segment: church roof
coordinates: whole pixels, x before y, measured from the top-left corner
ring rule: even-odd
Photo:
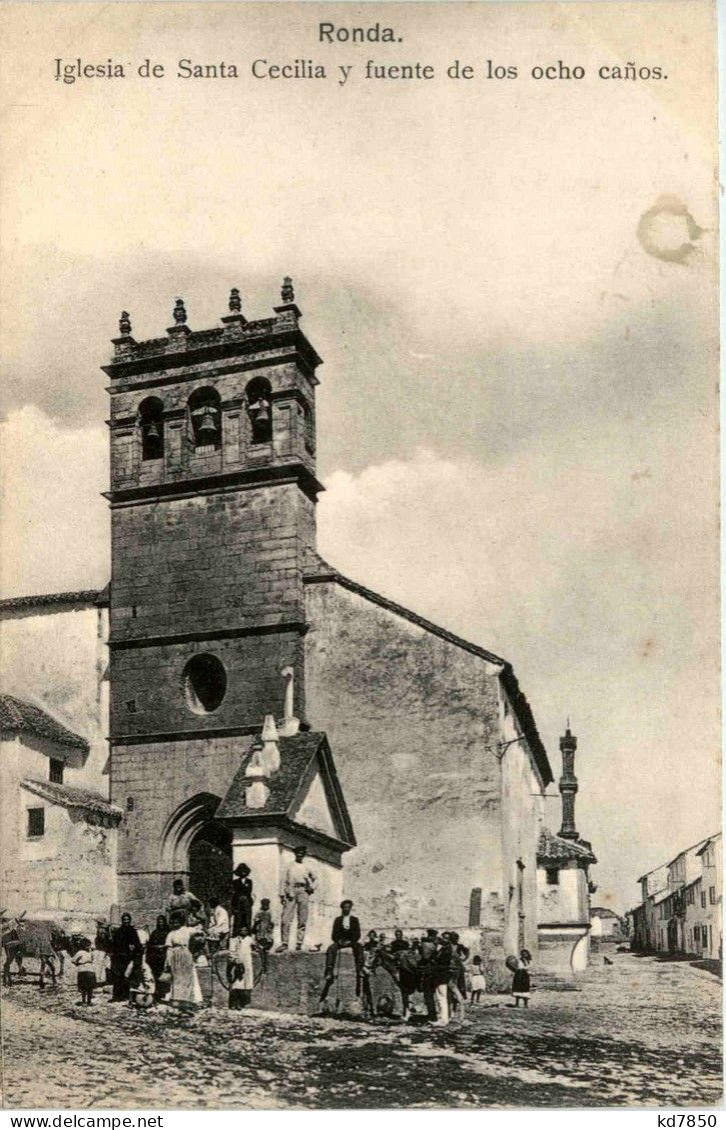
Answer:
[[[102,590],[77,590],[53,593],[25,595],[0,599],[0,613],[32,612],[38,609],[51,609],[78,605],[91,606],[108,606],[109,584]]]
[[[122,809],[108,801],[100,794],[94,791],[78,787],[30,778],[24,778],[22,783],[25,788],[53,804],[57,804],[67,808],[81,809],[83,811],[113,818],[118,821],[123,817]]]
[[[29,734],[62,747],[87,753],[91,749],[87,740],[69,730],[39,707],[8,694],[1,694],[0,699],[0,732],[19,734]]]
[[[308,548],[304,578],[307,583],[319,583],[332,582],[401,617],[459,648],[501,667],[501,676],[502,683],[529,745],[545,786],[554,780],[547,753],[537,729],[530,705],[520,688],[512,665],[506,660],[482,647],[464,639],[345,576],[323,559],[315,550]]]
[[[595,864],[597,860],[589,845],[582,842],[566,839],[556,835],[546,828],[541,828],[537,851],[537,862],[543,865],[558,864],[574,861],[586,864]]]
[[[280,769],[267,780],[269,795],[264,807],[251,809],[246,806],[246,790],[250,782],[245,773],[258,739],[252,741],[228,790],[215,813],[215,819],[232,820],[237,824],[248,822],[285,822],[294,825],[296,811],[316,770],[320,772],[329,807],[338,832],[338,841],[349,847],[355,846],[356,841],[326,735],[322,732],[304,732],[288,737],[280,737],[277,742],[280,753]]]

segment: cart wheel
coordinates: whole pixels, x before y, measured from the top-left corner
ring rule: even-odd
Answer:
[[[227,992],[230,988],[230,982],[228,974],[229,959],[230,955],[228,949],[220,949],[214,955],[212,959],[212,966],[213,972],[219,982]]]

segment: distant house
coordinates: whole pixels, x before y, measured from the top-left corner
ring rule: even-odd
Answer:
[[[690,846],[665,864],[640,877],[643,902],[632,911],[632,947],[635,951],[693,955],[699,957],[720,958],[722,942],[721,908],[722,904],[722,873],[721,832]]]
[[[603,941],[623,941],[625,933],[621,919],[614,911],[605,907],[592,907],[590,911],[591,935],[592,940],[599,939]]]

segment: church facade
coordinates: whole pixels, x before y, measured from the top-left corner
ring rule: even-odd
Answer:
[[[248,321],[236,290],[218,327],[192,332],[182,300],[176,300],[173,325],[159,338],[137,343],[124,313],[108,366],[110,404],[112,576],[107,593],[86,595],[95,615],[108,616],[107,662],[98,662],[98,622],[83,670],[63,671],[63,636],[78,630],[85,605],[73,605],[73,594],[56,607],[55,670],[45,673],[51,691],[12,660],[29,634],[42,632],[42,616],[29,599],[0,602],[0,616],[14,628],[3,671],[4,687],[21,694],[24,671],[27,693],[55,704],[58,715],[82,733],[102,731],[108,694],[108,754],[103,780],[113,811],[123,814],[117,833],[115,888],[107,901],[146,920],[164,906],[174,877],[183,874],[200,897],[223,893],[235,852],[231,820],[219,819],[234,779],[248,762],[267,715],[295,729],[279,732],[324,735],[330,771],[299,803],[328,810],[310,832],[321,853],[344,850],[344,886],[365,925],[411,927],[469,925],[491,930],[508,951],[538,948],[538,850],[542,841],[545,791],[553,778],[547,754],[510,663],[345,577],[318,556],[315,545],[316,469],[316,389],[321,359],[305,335],[289,279],[271,317]],[[327,828],[338,788],[353,824],[345,835]],[[289,809],[279,851],[291,851],[296,837],[295,810]],[[76,706],[94,696],[74,684],[94,686],[96,716],[92,722]]]

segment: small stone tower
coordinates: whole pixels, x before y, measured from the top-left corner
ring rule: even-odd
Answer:
[[[562,799],[562,825],[559,834],[562,838],[576,841],[580,839],[575,823],[575,799],[578,789],[578,784],[574,769],[574,760],[577,747],[577,738],[570,732],[569,721],[565,734],[560,739],[560,749],[562,754],[563,770],[559,783],[559,787]]]
[[[123,907],[147,911],[162,905],[173,874],[188,873],[192,842],[213,819],[251,735],[260,731],[265,715],[283,696],[282,669],[294,672],[295,716],[305,720],[303,637],[306,629],[302,577],[306,548],[315,544],[315,500],[320,489],[315,468],[315,371],[321,360],[302,332],[291,280],[286,278],[273,317],[247,320],[239,290],[231,290],[228,311],[217,328],[190,330],[184,300],[176,298],[166,336],[137,343],[127,311],[122,314],[112,362],[102,368],[110,378],[112,574],[110,603],[111,757],[112,796],[126,814],[119,852],[119,893]],[[214,850],[226,851],[225,830],[217,826],[211,839]]]

